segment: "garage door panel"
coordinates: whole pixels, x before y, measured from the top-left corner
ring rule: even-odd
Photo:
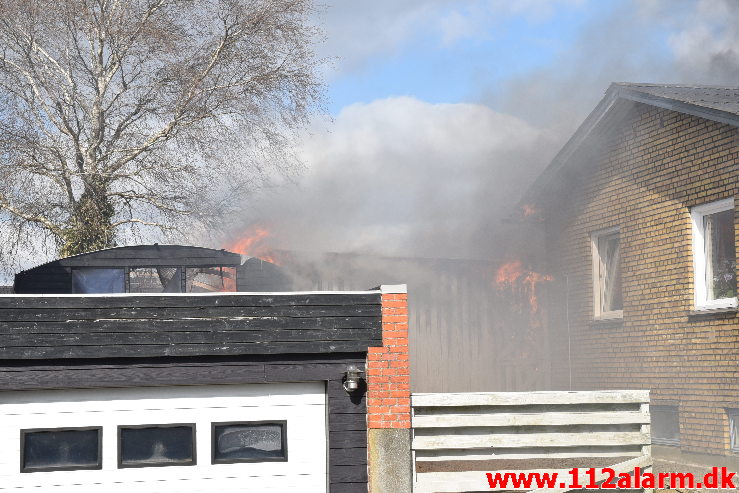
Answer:
[[[0,434],[6,446],[0,448],[0,491],[35,487],[56,492],[115,491],[187,492],[204,491],[283,491],[326,492],[326,430],[325,385],[321,382],[303,384],[232,385],[131,389],[107,389],[72,391],[28,392],[0,393]],[[72,428],[102,426],[102,470],[93,470],[20,473],[20,429]],[[195,450],[197,465],[118,469],[118,426],[192,423],[196,428]],[[212,423],[251,422],[256,421],[286,421],[288,462],[268,462],[212,464]]]

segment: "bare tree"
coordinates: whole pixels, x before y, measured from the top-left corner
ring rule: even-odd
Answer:
[[[113,246],[117,239],[134,231],[164,233],[211,223],[243,201],[234,199],[259,185],[272,170],[289,171],[298,163],[289,151],[291,140],[320,106],[323,88],[317,75],[319,64],[312,50],[318,32],[311,22],[315,7],[313,0],[1,0],[0,5],[0,225],[0,252],[46,243],[56,247],[63,256]]]

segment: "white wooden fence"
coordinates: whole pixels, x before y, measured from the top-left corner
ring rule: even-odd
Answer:
[[[558,472],[557,487],[562,480],[568,485],[572,478],[568,470],[579,467],[579,483],[584,485],[591,481],[584,471],[593,466],[598,473],[602,467],[611,467],[616,473],[633,472],[635,467],[650,472],[652,464],[650,438],[649,391],[616,391],[412,394],[413,421],[414,493],[465,492],[492,491],[485,473]],[[549,492],[570,490],[560,487],[540,490]],[[515,488],[510,484],[506,489],[536,490],[535,482],[533,488]],[[596,474],[596,483],[605,480],[606,475]]]

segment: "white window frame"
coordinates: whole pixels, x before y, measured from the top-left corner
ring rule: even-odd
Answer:
[[[696,311],[704,311],[737,307],[737,297],[708,300],[708,287],[706,277],[706,264],[704,216],[735,209],[734,197],[693,207],[691,210],[693,245],[694,285],[694,303]]]
[[[623,310],[615,310],[604,312],[601,311],[600,259],[600,254],[598,246],[599,239],[604,236],[609,236],[615,234],[619,234],[619,243],[621,240],[619,226],[601,230],[591,233],[592,269],[593,302],[594,316],[594,320],[611,320],[623,318]],[[623,292],[623,283],[621,287]]]
[[[729,423],[730,437],[730,441],[729,446],[731,452],[739,454],[739,437],[735,431],[735,429],[739,427],[734,425],[739,421],[739,409],[728,409],[727,411]]]

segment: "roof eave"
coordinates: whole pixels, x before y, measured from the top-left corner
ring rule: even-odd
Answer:
[[[550,179],[569,163],[571,158],[600,125],[605,118],[620,101],[627,101],[641,103],[698,117],[721,123],[739,127],[739,115],[729,112],[697,105],[668,98],[648,94],[633,87],[617,83],[612,83],[603,98],[598,104],[554,158],[550,164],[539,176],[525,194],[522,202],[526,202],[543,191]]]

